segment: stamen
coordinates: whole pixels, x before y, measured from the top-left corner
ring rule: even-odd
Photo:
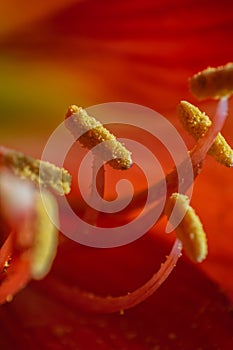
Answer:
[[[98,201],[98,195],[103,199],[104,197],[105,185],[105,170],[103,162],[98,156],[94,156],[93,158],[92,175],[92,180],[90,198],[92,203],[95,203],[96,199]],[[99,216],[99,211],[93,208],[88,206],[84,213],[83,218],[83,220],[88,222],[88,223],[93,225],[97,225],[97,221]],[[95,192],[95,188],[94,183],[96,182],[98,194]]]
[[[40,194],[37,195],[35,225],[34,223],[35,234],[34,232],[35,237],[34,244],[32,248],[32,257],[31,270],[32,278],[37,279],[41,279],[48,273],[50,269],[56,253],[58,238],[57,227],[53,224],[58,222],[57,211],[57,205],[55,200],[52,195],[47,192],[42,192],[42,199]]]
[[[56,252],[57,242],[57,230],[53,223],[57,224],[57,207],[56,202],[53,196],[46,192],[41,192],[42,198],[39,192],[27,181],[22,181],[10,173],[6,172],[1,174],[0,178],[1,202],[0,200],[1,213],[8,224],[10,232],[0,249],[0,269],[2,272],[0,284],[0,304],[10,301],[15,294],[24,287],[29,282],[31,278],[40,279],[44,277],[49,271]]]
[[[182,220],[175,229],[176,235],[177,237],[183,244],[184,249],[191,260],[195,262],[202,262],[206,258],[208,249],[206,236],[201,222],[199,218],[196,214],[194,210],[189,204],[189,198],[186,196],[178,193],[174,193],[167,202],[165,210],[166,215],[169,217],[175,205],[179,215],[185,213],[185,214]]]
[[[225,65],[214,68],[210,67],[194,75],[190,80],[190,89],[192,93],[196,98],[201,99],[208,98],[208,97],[217,99],[223,97],[230,96],[233,92],[233,63],[229,63]]]
[[[205,158],[207,153],[213,144],[218,134],[221,130],[223,126],[227,116],[228,106],[228,100],[227,98],[223,98],[219,100],[215,115],[213,117],[212,124],[211,126],[204,135],[203,137],[198,140],[196,145],[190,152],[190,156],[192,160],[193,165],[204,161]]]
[[[174,244],[170,253],[165,262],[161,264],[160,269],[143,285],[133,291],[121,296],[107,296],[107,297],[94,294],[90,292],[82,290],[79,287],[75,286],[71,288],[66,284],[53,277],[46,281],[46,284],[40,285],[40,288],[44,288],[47,295],[55,292],[56,297],[57,297],[62,301],[70,302],[71,308],[76,307],[85,311],[92,312],[110,313],[118,311],[122,312],[122,311],[133,307],[144,301],[156,291],[166,279],[172,271],[181,255],[182,243],[177,239]]]
[[[88,115],[85,109],[73,105],[70,106],[66,115],[66,126],[70,131],[75,138],[81,143],[83,147],[90,149],[103,142],[103,148],[100,157],[104,160],[112,159],[107,162],[115,169],[120,169],[122,170],[130,168],[132,164],[131,153],[126,149],[124,145],[117,140],[115,136],[108,131],[102,124],[93,117]],[[103,141],[108,141],[106,143]]]
[[[185,130],[186,130],[193,136],[196,141],[203,137],[211,125],[212,123],[208,116],[204,113],[200,111],[197,107],[186,101],[181,101],[178,107],[178,112],[180,120]],[[208,153],[217,161],[222,164],[228,167],[233,167],[233,150],[222,135],[219,132],[213,144]]]
[[[174,267],[181,253],[182,243],[190,259],[196,262],[201,262],[207,256],[207,240],[200,220],[189,203],[188,197],[177,192],[177,171],[185,166],[189,160],[189,156],[173,171],[166,176],[167,190],[167,198],[165,212],[169,218],[175,206],[178,211],[184,214],[183,218],[175,229],[177,238],[173,247],[166,261],[161,266],[158,272],[153,275],[151,279],[138,289],[123,296],[115,297],[101,297],[88,292],[82,291],[77,287],[71,288],[52,278],[41,288],[48,288],[47,292],[51,293],[54,289],[61,300],[69,299],[72,306],[77,305],[86,310],[106,312],[112,312],[126,309],[138,304],[152,294],[168,276]],[[57,231],[54,225],[57,221],[57,209],[52,196],[46,192],[42,192],[42,197],[46,204],[46,211],[39,193],[35,192],[36,200],[35,210],[28,213],[28,225],[15,225],[0,251],[0,266],[6,277],[1,285],[0,303],[11,299],[13,295],[27,283],[31,277],[38,279],[43,278],[49,271],[56,252],[57,240]],[[210,148],[216,158],[228,166],[232,166],[232,151],[224,139],[219,133],[223,125],[227,112],[227,100],[221,98],[213,123],[203,114],[193,106],[186,111],[185,106],[182,112],[186,129],[196,138],[197,144],[190,152],[190,156],[193,167],[194,179],[198,174],[206,155]],[[103,142],[104,152],[95,152],[94,157],[98,156],[109,163],[114,169],[127,169],[132,165],[131,154],[103,125],[94,118],[88,115],[85,110],[76,106],[70,106],[66,116],[66,126],[80,143],[89,149]],[[62,194],[70,192],[70,176],[66,170],[58,168],[49,163],[33,159],[25,156],[19,152],[4,150],[0,146],[0,165],[8,166],[17,175],[22,178],[28,178],[38,184],[53,188]],[[190,82],[191,91],[199,98],[204,98],[209,96],[214,98],[225,97],[233,93],[233,64],[231,63],[223,67],[209,68],[193,77]],[[28,240],[28,244],[19,244],[20,229],[26,228],[21,236],[25,238],[29,230],[32,240]],[[161,194],[161,183],[153,185],[156,202]],[[100,175],[101,195],[104,191],[104,168]],[[147,190],[139,193],[137,206],[147,194]],[[193,178],[186,181],[185,186],[188,188]],[[93,169],[97,170],[96,162]],[[188,117],[184,115],[188,112]],[[33,228],[31,232],[28,228]]]
[[[32,158],[27,156],[22,153],[15,151],[4,149],[6,148],[1,148],[1,162],[6,166],[12,170],[14,174],[22,179],[28,179],[33,182],[46,188],[50,188],[57,192],[57,193],[61,195],[69,193],[70,189],[71,180],[71,176],[67,170],[58,167],[48,162],[43,161]]]

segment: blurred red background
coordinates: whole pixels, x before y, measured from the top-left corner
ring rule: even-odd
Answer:
[[[73,103],[85,107],[100,103],[116,101],[137,103],[153,108],[169,119],[183,135],[188,145],[192,145],[193,141],[183,132],[176,115],[176,106],[182,98],[194,103],[211,116],[214,112],[217,102],[209,100],[197,103],[188,90],[188,78],[196,72],[209,66],[218,66],[233,60],[232,36],[233,32],[233,1],[167,0],[121,1],[92,0],[74,1],[51,0],[44,2],[36,2],[11,0],[0,4],[0,64],[1,68],[0,85],[0,130],[1,144],[25,151],[28,155],[40,156],[47,139],[51,133],[62,120],[68,106]],[[192,202],[203,222],[208,236],[209,248],[208,258],[200,267],[229,295],[233,296],[233,230],[232,213],[233,203],[232,170],[224,168],[208,158],[203,172],[196,181]],[[233,146],[233,100],[231,99],[228,119],[222,133]]]

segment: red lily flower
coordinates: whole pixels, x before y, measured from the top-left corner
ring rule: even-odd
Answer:
[[[26,151],[32,144],[28,136],[33,137],[33,153],[38,155],[47,137],[61,120],[61,112],[74,101],[84,106],[111,101],[126,101],[149,106],[163,114],[181,130],[176,119],[176,106],[181,99],[195,100],[187,91],[187,79],[194,73],[210,65],[216,66],[232,60],[232,3],[225,0],[221,3],[185,1],[129,1],[120,2],[86,1],[53,2],[41,4],[39,9],[24,1],[21,13],[18,14],[18,2],[4,4],[7,17],[2,10],[1,52],[4,68],[3,77],[1,136],[8,144]],[[201,265],[197,267],[183,258],[165,284],[145,302],[123,314],[99,315],[87,314],[80,310],[71,291],[80,288],[102,295],[121,295],[137,288],[150,278],[167,252],[168,242],[163,240],[164,222],[157,224],[155,237],[153,230],[132,244],[123,247],[105,250],[85,247],[63,238],[50,274],[42,282],[33,282],[9,303],[0,307],[0,319],[2,330],[0,334],[0,344],[3,349],[39,348],[60,349],[230,349],[233,343],[230,304],[220,289],[228,296],[233,297],[232,266],[232,232],[231,208],[233,199],[231,188],[231,171],[207,158],[204,171],[196,180],[192,202],[200,214],[208,234],[209,248],[208,259]],[[229,142],[233,145],[232,126],[232,100],[230,100],[229,117],[223,132]],[[198,104],[210,116],[214,115],[215,103],[208,100]],[[186,141],[188,145],[193,145],[188,135]],[[15,137],[20,127],[21,134]]]

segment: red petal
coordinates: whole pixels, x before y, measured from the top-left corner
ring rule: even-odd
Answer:
[[[30,266],[29,261],[31,260],[24,255],[14,252],[14,245],[15,235],[13,231],[6,240],[0,250],[0,266],[2,277],[0,281],[0,304],[5,303],[6,300],[10,301],[16,293],[20,290],[25,287],[25,286],[29,281],[31,277],[30,270]],[[11,260],[8,267],[4,271],[4,266],[10,258]]]

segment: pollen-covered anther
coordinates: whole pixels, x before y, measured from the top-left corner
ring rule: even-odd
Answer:
[[[49,271],[51,267],[53,261],[56,254],[58,239],[58,231],[56,226],[58,225],[58,213],[57,204],[55,200],[52,195],[48,192],[43,191],[40,195],[39,192],[36,199],[35,215],[34,230],[34,242],[32,248],[31,274],[33,279],[40,279],[44,277]]]
[[[209,97],[216,99],[229,96],[233,93],[233,63],[229,63],[227,64],[216,68],[210,67],[194,75],[189,81],[190,85],[190,89],[193,95],[197,98],[201,100]]]
[[[166,203],[165,212],[169,219],[174,207],[177,212],[178,216],[182,215],[183,217],[181,221],[175,228],[176,236],[183,244],[184,249],[186,253],[191,260],[195,262],[202,262],[206,258],[208,250],[206,236],[201,222],[194,210],[189,204],[189,198],[182,194],[177,193],[173,193]]]
[[[186,101],[181,101],[178,106],[178,114],[181,122],[185,130],[189,132],[189,134],[193,136],[196,141],[203,137],[204,135],[210,127],[212,123],[208,116],[204,113],[200,111],[197,107]],[[228,167],[233,167],[233,151],[232,149],[223,136],[219,133],[216,138],[208,153],[217,161],[222,164]]]
[[[52,189],[61,195],[69,193],[70,189],[71,180],[71,176],[67,170],[58,167],[48,162],[43,161],[32,158],[27,156],[22,153],[15,151],[8,150],[8,151],[4,153],[2,162],[6,166],[12,170],[14,174],[22,179],[27,179],[43,187]]]
[[[102,159],[107,161],[114,169],[122,169],[122,170],[130,168],[132,164],[131,154],[122,143],[117,140],[115,136],[108,131],[101,123],[92,116],[88,115],[87,111],[83,108],[74,105],[70,106],[66,115],[66,119],[65,124],[73,136],[80,142],[82,146],[91,150],[94,147],[101,143],[103,146],[100,151],[95,151]]]

